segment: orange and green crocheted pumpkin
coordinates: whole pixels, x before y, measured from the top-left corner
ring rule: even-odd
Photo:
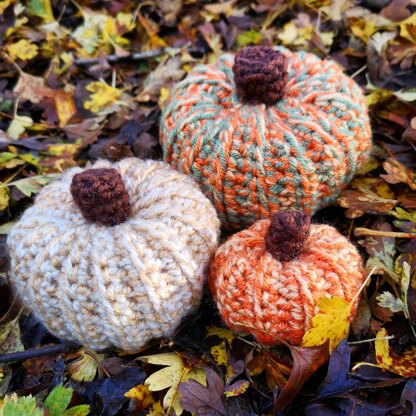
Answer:
[[[334,202],[341,189],[345,187],[358,168],[365,163],[371,147],[371,130],[364,97],[358,85],[333,61],[320,59],[311,53],[290,51],[282,47],[273,48],[258,46],[244,48],[235,55],[225,53],[214,65],[197,65],[186,78],[174,87],[161,120],[161,138],[165,160],[178,170],[193,176],[216,207],[223,225],[229,228],[241,228],[282,209],[298,209],[310,214],[322,207]]]
[[[320,298],[336,296],[352,303],[363,282],[365,276],[361,258],[355,247],[331,226],[320,224],[310,224],[309,218],[303,213],[288,211],[272,215],[271,219],[259,220],[248,229],[235,234],[230,238],[217,250],[210,270],[209,285],[223,320],[229,327],[237,332],[253,334],[263,344],[277,344],[282,340],[296,345],[300,344],[306,331],[310,329],[312,319],[319,311],[318,302]],[[351,320],[355,312],[357,300],[353,303]]]

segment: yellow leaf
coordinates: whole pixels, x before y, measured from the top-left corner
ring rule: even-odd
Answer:
[[[416,13],[414,13],[406,19],[401,22],[400,25],[400,35],[405,38],[411,41],[411,42],[415,42],[416,40]]]
[[[9,203],[9,192],[8,188],[5,187],[3,188],[4,187],[0,188],[0,211],[4,211],[8,207]]]
[[[8,53],[13,60],[18,59],[25,60],[29,60],[37,56],[38,52],[38,47],[34,44],[25,39],[22,39],[15,43],[7,46],[6,47]]]
[[[95,354],[93,353],[89,354],[83,349],[79,354],[81,358],[70,363],[67,368],[68,372],[74,380],[79,382],[88,381],[93,381],[95,378],[100,368],[96,360],[100,360],[104,359],[104,354]],[[91,354],[95,355],[96,359],[93,358]]]
[[[375,349],[376,360],[377,364],[362,362],[356,364],[353,369],[354,370],[364,365],[367,366],[375,366],[399,375],[403,377],[416,377],[416,345],[409,346],[400,356],[395,352],[393,348],[390,348],[388,339],[390,338],[385,328],[383,328],[376,334]]]
[[[344,338],[348,335],[349,329],[352,304],[340,298],[335,297],[329,298],[326,297],[318,299],[317,305],[321,311],[316,316],[312,318],[312,328],[306,332],[302,340],[302,347],[308,347],[323,345],[326,341],[329,341],[329,352],[331,353]]]
[[[100,81],[89,83],[86,89],[92,93],[90,96],[90,100],[84,102],[84,108],[98,114],[99,111],[116,103],[122,93],[122,91],[116,88],[112,87],[105,83]]]
[[[377,363],[384,368],[387,368],[392,365],[392,359],[389,354],[389,343],[387,338],[387,332],[385,328],[382,328],[377,334],[375,343],[376,357]]]
[[[193,379],[206,386],[206,374],[204,370],[199,368],[186,367],[180,355],[175,352],[140,357],[139,359],[148,363],[158,365],[167,366],[151,375],[144,381],[150,391],[159,391],[169,388],[163,400],[163,407],[166,409],[174,409],[177,416],[182,415],[183,409],[180,404],[180,393],[178,389],[180,383]]]
[[[369,107],[370,106],[381,103],[391,97],[394,94],[390,91],[381,89],[375,89],[369,94],[365,97],[366,99],[366,103]]]
[[[231,330],[214,326],[206,327],[207,331],[206,337],[213,336],[217,336],[222,339],[226,339],[230,345],[235,338],[235,335]]]
[[[359,38],[365,42],[367,42],[369,38],[373,35],[376,30],[376,26],[374,22],[370,20],[352,17],[350,19],[350,24],[351,30],[354,35]]]
[[[26,116],[20,116],[16,114],[14,118],[8,128],[7,132],[10,137],[15,140],[19,139],[20,135],[25,132],[26,128],[30,127],[33,125],[33,121],[30,117]]]
[[[227,329],[212,326],[207,328],[207,333],[206,337],[214,336],[218,336],[222,340],[227,340],[230,345],[236,335],[231,331]],[[223,341],[218,344],[213,346],[210,351],[214,358],[214,359],[218,365],[227,365],[227,353],[224,341]]]
[[[124,394],[124,396],[133,399],[136,403],[136,411],[138,407],[141,409],[146,409],[153,405],[155,402],[151,393],[147,385],[140,384],[134,387]]]
[[[0,14],[3,14],[4,10],[8,7],[9,7],[12,2],[12,0],[2,0],[4,1],[0,1]]]
[[[159,400],[158,402],[154,403],[152,408],[150,412],[149,411],[149,416],[165,416],[165,413],[163,407],[160,402]]]
[[[308,46],[308,41],[312,38],[314,31],[314,26],[311,24],[307,24],[300,27],[297,26],[296,21],[292,20],[284,25],[283,30],[279,31],[277,36],[281,41],[283,45],[287,46],[291,45],[296,46]]]
[[[62,90],[58,90],[54,96],[56,108],[59,120],[59,126],[62,127],[66,126],[73,115],[76,114],[77,110],[73,94]]]

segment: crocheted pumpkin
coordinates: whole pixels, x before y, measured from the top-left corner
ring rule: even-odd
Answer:
[[[218,249],[211,267],[209,282],[212,293],[224,322],[232,329],[238,332],[253,334],[263,344],[278,344],[280,340],[299,345],[305,332],[311,327],[311,320],[319,311],[317,304],[318,298],[336,296],[351,302],[364,280],[364,272],[361,258],[354,246],[331,226],[326,225],[310,224],[309,219],[303,212],[285,212],[273,215],[271,219],[259,220],[248,229],[235,234]],[[353,304],[353,314],[357,305]]]
[[[342,71],[334,61],[320,59],[311,53],[290,51],[282,47],[274,48],[260,46],[244,48],[235,55],[225,53],[214,65],[198,65],[173,90],[161,120],[161,137],[165,160],[178,170],[194,177],[216,208],[222,222],[228,229],[251,225],[256,220],[269,217],[269,214],[289,207],[310,213],[333,202],[358,168],[365,163],[371,146],[371,131],[364,97],[358,85]]]
[[[137,350],[151,339],[171,335],[183,317],[191,312],[197,307],[201,297],[207,263],[217,245],[220,224],[213,207],[191,178],[177,172],[163,162],[145,161],[132,158],[113,164],[107,161],[98,161],[89,169],[74,168],[66,172],[62,178],[45,187],[9,234],[7,242],[11,258],[11,279],[26,304],[56,336],[77,342],[93,349],[101,349],[113,346],[129,351]]]

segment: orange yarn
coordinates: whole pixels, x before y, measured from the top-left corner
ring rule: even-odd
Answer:
[[[209,282],[210,288],[224,322],[232,329],[241,333],[250,333],[256,337],[259,342],[266,344],[278,344],[280,339],[299,346],[305,332],[311,327],[311,320],[319,311],[317,304],[318,298],[335,296],[351,301],[364,280],[364,271],[361,257],[354,246],[331,226],[320,224],[312,224],[304,246],[298,257],[289,261],[278,261],[266,249],[265,238],[268,232],[271,221],[267,219],[257,221],[251,227],[232,236],[217,250],[210,272]]]

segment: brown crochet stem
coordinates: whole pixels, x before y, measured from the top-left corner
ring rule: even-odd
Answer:
[[[310,233],[310,217],[301,212],[287,212],[276,213],[271,216],[270,223],[265,239],[266,250],[278,261],[288,261],[297,258],[301,252]]]
[[[287,63],[287,59],[284,54],[270,47],[264,46],[250,46],[242,49],[235,55],[235,61],[233,66],[234,78],[239,99],[245,104],[250,104],[254,105],[262,103],[269,105],[273,105],[283,97],[285,87],[288,81]]]
[[[99,169],[89,169],[77,174],[73,177],[70,189],[74,202],[78,207],[86,220],[108,226],[113,226],[126,221],[130,214],[130,205],[129,196],[121,176],[117,170],[112,168],[101,168]]]

